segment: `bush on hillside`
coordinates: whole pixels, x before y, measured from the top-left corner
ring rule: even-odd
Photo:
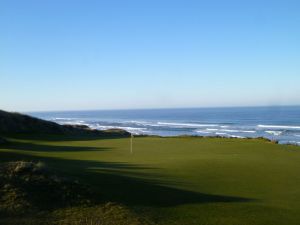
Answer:
[[[53,208],[63,207],[75,205],[86,205],[90,204],[91,190],[85,185],[81,184],[77,181],[72,179],[59,176],[50,171],[44,163],[40,162],[32,162],[19,161],[15,162],[4,163],[0,164],[0,214],[21,214],[29,211],[40,210],[45,210]]]
[[[0,144],[7,144],[9,142],[4,138],[0,137]]]

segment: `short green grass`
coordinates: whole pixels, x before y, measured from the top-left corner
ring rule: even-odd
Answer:
[[[138,137],[133,139],[133,154],[130,154],[130,138],[110,139],[67,138],[60,136],[18,136],[10,139],[11,144],[0,147],[0,161],[27,160],[36,160],[43,161],[52,168],[65,175],[73,176],[91,185],[99,202],[115,202],[128,208],[135,215],[153,224],[202,225],[264,225],[268,224],[277,225],[298,225],[300,220],[300,148],[295,146],[279,145],[263,140],[251,140],[216,138],[175,137],[170,138],[152,137]],[[53,213],[68,215],[63,211]],[[144,220],[131,224],[140,224]],[[89,211],[94,211],[94,205]]]

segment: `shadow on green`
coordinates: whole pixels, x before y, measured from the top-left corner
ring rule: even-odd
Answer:
[[[11,152],[8,150],[40,151],[84,151],[88,150],[99,151],[109,150],[109,148],[99,148],[79,147],[65,146],[43,145],[38,145],[30,143],[14,142],[0,147],[0,162],[23,160],[32,161],[41,161],[46,163],[51,168],[65,175],[72,176],[83,181],[91,186],[95,194],[94,200],[99,203],[103,202],[112,201],[133,206],[155,206],[159,207],[174,206],[184,204],[200,203],[235,202],[245,202],[254,201],[254,199],[230,196],[217,195],[188,191],[170,187],[171,184],[167,182],[158,182],[142,173],[138,170],[151,168],[145,166],[116,162],[106,162],[86,160],[74,160],[49,157],[40,157],[27,154]],[[144,178],[139,178],[132,176],[138,174]]]
[[[60,146],[54,145],[45,145],[32,143],[26,142],[22,142],[10,141],[10,143],[9,144],[5,144],[5,147],[10,149],[26,151],[46,152],[69,152],[88,151],[103,151],[110,150],[110,148],[95,147],[75,146],[64,146],[58,145]]]
[[[92,135],[94,134],[71,135],[65,134],[67,135],[57,134],[38,134],[22,133],[14,134],[8,133],[10,134],[2,134],[3,137],[26,140],[37,141],[53,141],[57,142],[64,141],[88,141],[97,140],[112,139],[116,139],[127,138],[129,137],[116,135],[114,136],[109,134],[109,133],[105,135],[96,135],[98,134]]]

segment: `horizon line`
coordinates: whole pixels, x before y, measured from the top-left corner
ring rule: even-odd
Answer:
[[[149,110],[166,110],[185,109],[205,109],[232,108],[263,108],[282,107],[300,107],[300,105],[262,105],[256,106],[252,105],[246,106],[210,106],[204,107],[206,106],[192,107],[169,107],[141,108],[133,108],[105,109],[81,109],[61,110],[43,110],[23,111],[13,111],[7,110],[11,112],[31,113],[37,113],[56,112],[70,112],[89,111],[130,111]]]

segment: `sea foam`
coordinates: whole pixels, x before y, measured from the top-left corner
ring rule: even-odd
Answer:
[[[276,131],[268,130],[264,132],[277,136],[278,136],[282,134],[282,131]]]
[[[282,129],[300,129],[300,126],[293,126],[279,125],[258,125],[258,127],[263,128],[267,128]]]
[[[217,127],[220,125],[214,124],[203,124],[187,123],[175,123],[163,122],[159,122],[156,124],[163,125],[164,125],[176,127],[188,127],[192,128],[201,127]]]

